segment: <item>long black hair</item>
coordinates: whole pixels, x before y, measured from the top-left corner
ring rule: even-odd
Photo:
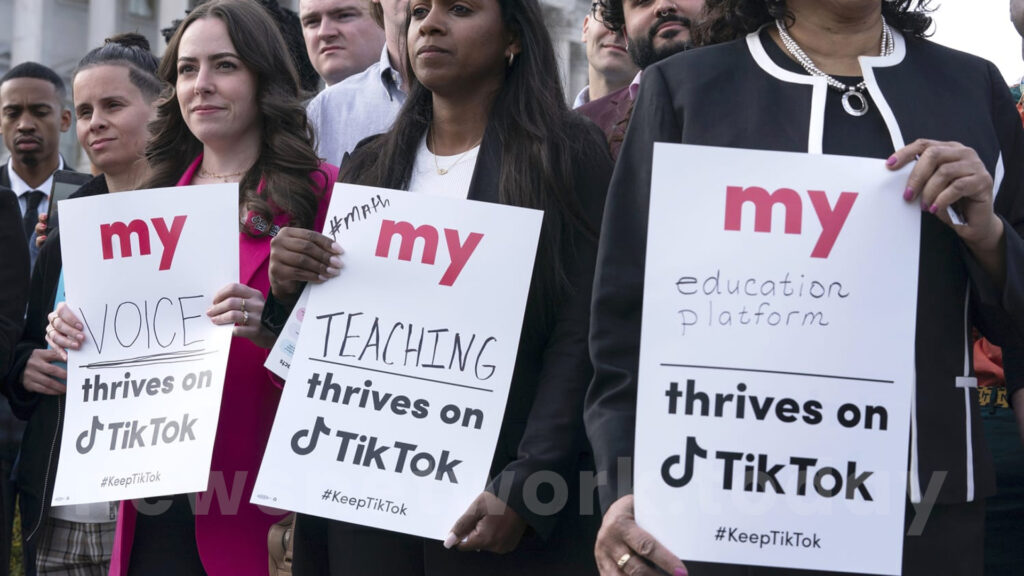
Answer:
[[[171,39],[160,63],[159,74],[169,85],[166,95],[158,101],[157,116],[150,128],[152,136],[146,148],[146,156],[151,168],[151,176],[145,188],[174,186],[188,166],[202,151],[203,145],[190,131],[182,115],[174,87],[178,76],[177,61],[181,37],[192,23],[202,18],[213,17],[223,22],[240,59],[256,76],[257,90],[256,99],[263,121],[259,158],[239,182],[240,204],[270,222],[278,210],[290,215],[289,225],[309,228],[313,225],[319,201],[311,174],[319,169],[319,161],[313,146],[313,133],[302,104],[297,73],[275,23],[259,3],[248,0],[212,0],[200,5],[188,14]],[[247,226],[242,230],[250,234],[264,233]]]
[[[521,51],[507,69],[503,85],[492,106],[485,140],[499,140],[502,149],[498,196],[503,204],[544,210],[545,214],[538,253],[538,269],[547,268],[549,273],[535,274],[532,290],[540,290],[547,312],[551,312],[569,287],[564,266],[573,251],[570,232],[576,227],[593,238],[600,223],[588,221],[575,193],[574,158],[608,154],[601,140],[596,138],[583,120],[568,108],[560,82],[554,50],[537,0],[495,0],[499,4],[505,29],[520,40]],[[405,49],[406,67],[409,72],[409,95],[389,132],[368,142],[343,166],[341,179],[362,184],[397,189],[408,188],[418,148],[431,123],[433,112],[432,93],[417,80]]]
[[[700,22],[693,30],[695,44],[700,45],[708,45],[737,39],[759,29],[763,25],[782,18],[790,25],[796,20],[788,10],[785,0],[706,0],[704,12]],[[880,0],[882,15],[890,26],[909,36],[924,37],[932,22],[930,15],[929,0]],[[600,0],[611,3],[617,0]]]

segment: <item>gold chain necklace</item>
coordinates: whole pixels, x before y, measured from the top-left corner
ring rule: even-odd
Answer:
[[[440,168],[438,161],[438,155],[432,150],[431,150],[434,160],[435,168],[438,175],[443,176],[447,174],[473,150],[479,146],[483,138],[480,139],[472,147],[465,151],[451,164],[445,168]],[[430,133],[431,148],[436,149],[436,141],[432,130]]]
[[[209,179],[227,180],[244,174],[249,170],[243,170],[237,172],[222,174],[213,173],[200,166],[199,172],[200,178]]]

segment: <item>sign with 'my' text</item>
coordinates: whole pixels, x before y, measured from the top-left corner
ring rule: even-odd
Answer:
[[[442,540],[456,520],[485,487],[511,383],[541,223],[540,212],[501,205],[341,184],[334,189],[325,232],[344,247],[341,275],[311,289],[288,371],[287,381],[253,495],[253,503]]]
[[[66,302],[84,326],[85,339],[79,351],[69,351],[66,412],[52,504],[72,505],[206,490],[232,331],[232,326],[215,326],[205,314],[218,290],[239,278],[237,186],[233,184],[145,190],[61,201],[61,242]]]
[[[636,510],[638,521],[684,560],[879,574],[900,573],[914,362],[920,210],[901,199],[908,171],[890,172],[883,160],[659,144],[655,145],[646,264],[636,432]]]

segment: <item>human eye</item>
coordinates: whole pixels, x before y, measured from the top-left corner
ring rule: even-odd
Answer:
[[[194,64],[190,63],[183,63],[178,65],[178,75],[184,75],[189,74],[195,72],[196,68]]]
[[[229,71],[237,69],[238,65],[234,62],[230,60],[222,60],[216,63],[216,68],[220,70],[225,70]]]
[[[467,6],[463,4],[456,4],[451,7],[450,11],[455,15],[460,16],[466,16],[471,14],[472,10]]]
[[[346,10],[337,12],[333,14],[334,19],[339,21],[346,22],[351,21],[356,19],[360,16],[360,12],[353,10]]]
[[[76,109],[76,116],[80,118],[87,118],[91,116],[92,112],[92,108],[89,106],[83,106]]]
[[[303,19],[302,23],[305,28],[314,28],[320,25],[320,18],[315,16],[311,16]]]
[[[416,5],[411,8],[410,13],[412,18],[415,19],[420,20],[426,17],[429,13],[429,9],[424,5]]]

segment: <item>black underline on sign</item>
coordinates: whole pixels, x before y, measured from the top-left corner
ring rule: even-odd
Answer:
[[[493,393],[492,389],[483,388],[439,380],[405,374],[367,367],[336,362],[318,358],[310,358],[308,360],[350,368],[401,377],[451,386]]]
[[[88,369],[105,369],[152,366],[154,365],[188,363],[200,360],[207,356],[217,353],[217,350],[210,350],[201,349],[197,350],[185,350],[147,355],[124,359],[97,362],[78,366],[79,368]]]
[[[874,379],[857,377],[795,372],[777,371],[771,370],[716,366],[692,365],[665,363],[659,364],[664,367],[689,368],[723,370],[784,375],[789,375],[807,377],[857,381],[877,383],[894,384],[893,380]]]

